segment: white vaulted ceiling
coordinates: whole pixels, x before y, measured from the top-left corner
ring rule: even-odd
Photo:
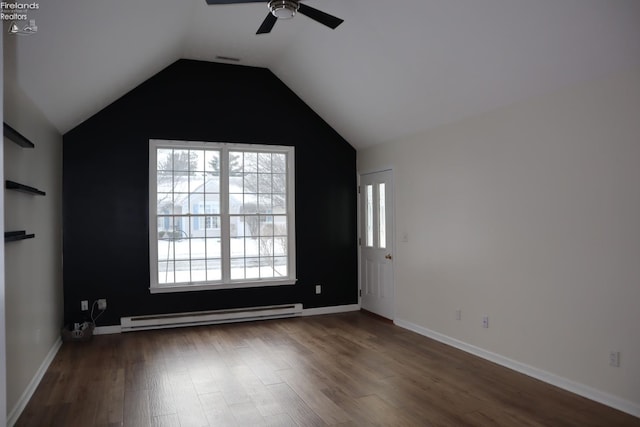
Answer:
[[[290,21],[278,21],[270,35],[254,34],[267,13],[266,3],[207,6],[204,0],[41,0],[40,9],[31,13],[38,23],[38,34],[16,38],[15,50],[5,48],[5,56],[14,54],[19,85],[63,134],[179,58],[220,61],[217,56],[241,58],[239,64],[269,68],[356,148],[387,142],[434,127],[616,71],[640,65],[640,2],[634,0],[306,0],[307,4],[346,20],[333,31],[300,14]]]

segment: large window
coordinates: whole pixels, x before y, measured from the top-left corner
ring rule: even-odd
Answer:
[[[294,161],[294,147],[154,140],[150,140],[150,238],[151,292],[169,292],[223,288],[295,284]]]

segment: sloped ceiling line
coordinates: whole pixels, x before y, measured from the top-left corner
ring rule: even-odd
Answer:
[[[63,134],[179,58],[216,61],[216,56],[238,57],[241,64],[269,68],[356,148],[379,144],[541,94],[640,64],[640,2],[633,0],[538,0],[534,2],[503,0],[405,0],[400,8],[396,3],[380,0],[308,0],[308,4],[346,20],[334,31],[303,16],[280,22],[269,35],[254,35],[266,12],[266,3],[207,6],[204,0],[111,0],[64,0],[44,3],[33,13],[40,31],[28,37],[5,36],[5,43],[15,44],[15,68],[24,91]]]

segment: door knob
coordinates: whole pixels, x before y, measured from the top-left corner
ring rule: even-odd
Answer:
[[[393,258],[391,254],[387,254],[386,256],[385,254],[385,258],[391,260]]]

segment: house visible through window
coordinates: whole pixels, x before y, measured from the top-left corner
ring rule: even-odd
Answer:
[[[294,187],[294,152],[293,147],[150,140],[150,231],[151,292],[164,292],[287,284],[295,284]]]
[[[219,217],[215,216],[206,216],[205,219],[205,227],[207,230],[218,229],[219,227]]]

